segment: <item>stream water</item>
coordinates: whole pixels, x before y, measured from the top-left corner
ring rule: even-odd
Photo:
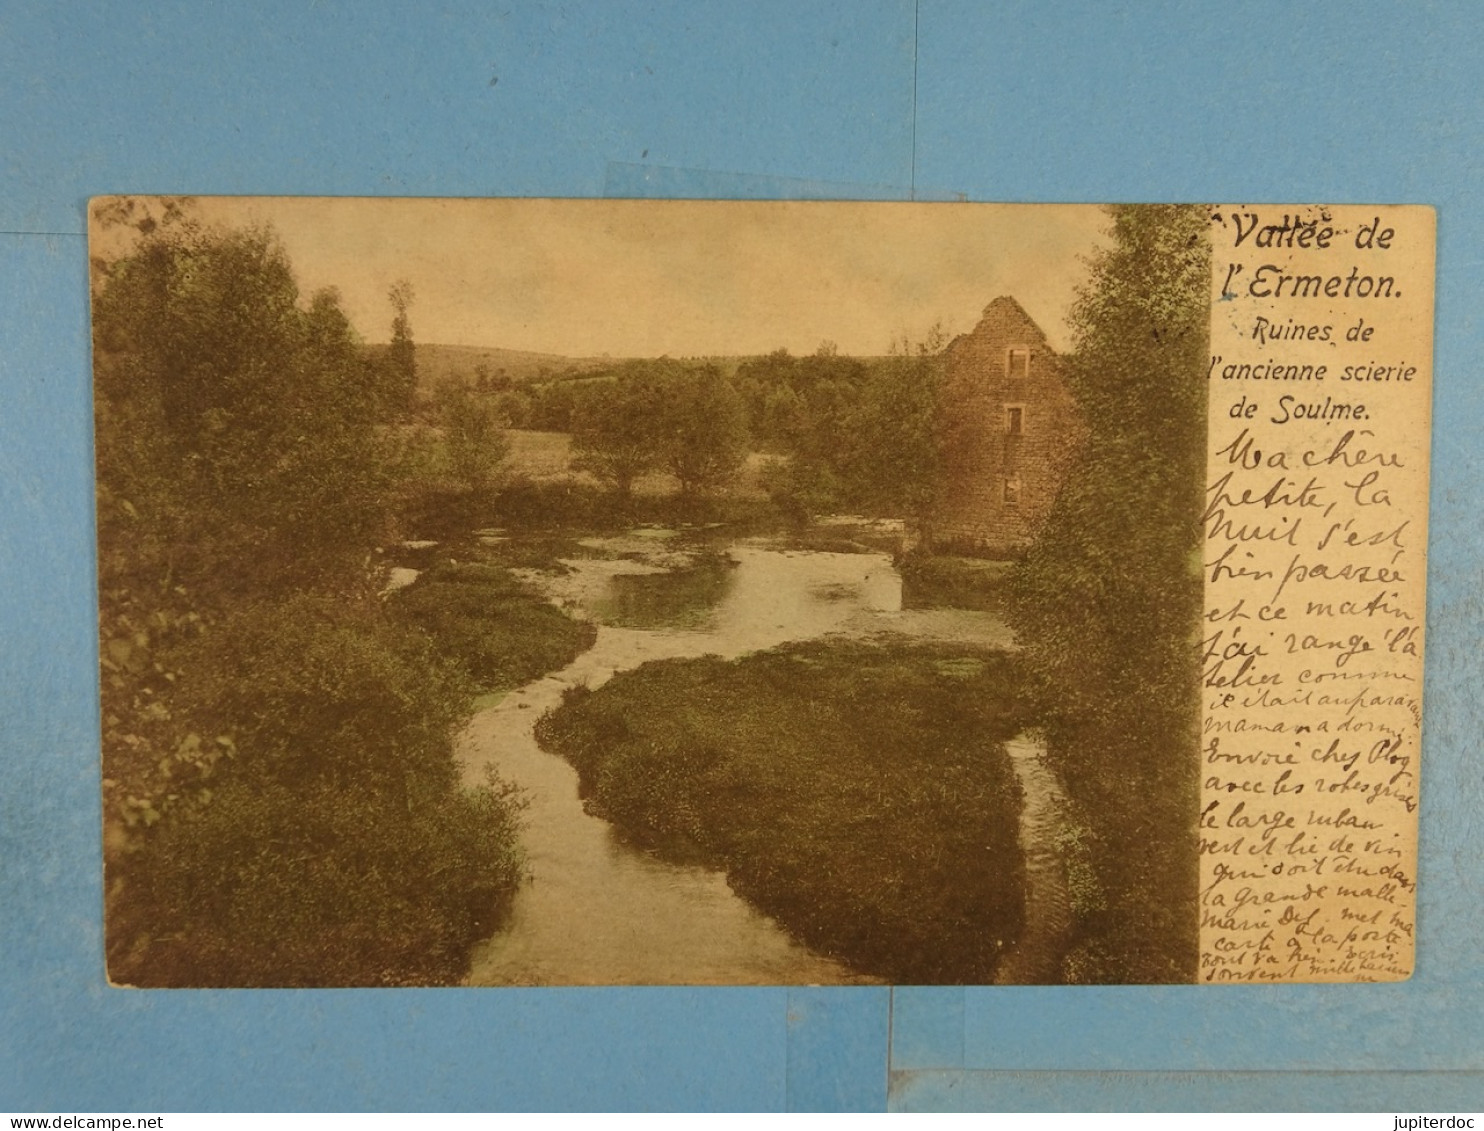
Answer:
[[[783,643],[835,634],[862,636],[885,631],[1004,647],[1013,639],[1001,620],[983,612],[902,609],[902,580],[884,552],[841,553],[797,548],[769,539],[746,539],[698,550],[667,531],[644,530],[583,543],[591,557],[573,559],[565,576],[531,575],[553,599],[599,624],[596,643],[565,668],[516,690],[476,716],[460,743],[467,781],[482,781],[488,765],[524,790],[528,800],[524,836],[531,879],[518,893],[509,919],[473,956],[470,984],[804,984],[866,981],[842,964],[813,953],[731,891],[722,873],[697,865],[674,862],[626,841],[612,824],[584,813],[575,772],[564,760],[539,749],[532,732],[537,719],[572,685],[598,686],[616,673],[655,659],[713,654],[729,658]]]
[[[1061,981],[1061,960],[1073,921],[1065,860],[1056,839],[1062,825],[1065,799],[1059,780],[1047,764],[1045,747],[1038,737],[1024,733],[1006,742],[1006,748],[1021,785],[1024,797],[1019,840],[1025,856],[1027,889],[1026,920],[1019,942],[1005,957],[996,975],[997,985],[1053,984]]]

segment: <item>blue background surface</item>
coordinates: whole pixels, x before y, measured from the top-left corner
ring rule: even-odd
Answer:
[[[1477,758],[1481,631],[1480,309],[1484,307],[1484,9],[1473,3],[1223,4],[953,3],[946,0],[758,3],[261,3],[251,6],[0,2],[0,1101],[0,1110],[703,1108],[821,1109],[1044,1108],[1447,1109],[1484,1107],[1484,834]],[[1290,200],[1433,203],[1439,211],[1434,458],[1417,976],[1400,986],[1247,988],[139,992],[110,990],[102,975],[85,199],[111,192],[449,195],[918,197],[987,200]]]

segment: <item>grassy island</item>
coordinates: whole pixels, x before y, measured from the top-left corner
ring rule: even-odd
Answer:
[[[1014,662],[1002,652],[893,642],[829,641],[792,645],[729,662],[715,657],[655,662],[617,676],[598,690],[575,689],[538,724],[538,738],[577,767],[588,808],[639,840],[725,868],[732,887],[811,946],[867,972],[905,983],[987,983],[1023,927],[1026,879],[1017,833],[1022,794],[1002,742],[1018,730]]]

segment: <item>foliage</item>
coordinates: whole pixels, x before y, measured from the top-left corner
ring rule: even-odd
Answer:
[[[497,407],[488,397],[474,394],[462,380],[452,379],[441,382],[435,391],[435,403],[442,432],[444,451],[448,472],[454,480],[476,493],[488,490],[494,482],[501,464],[508,454],[509,443],[501,425]]]
[[[940,493],[942,460],[941,392],[942,372],[939,357],[948,340],[936,325],[922,343],[900,342],[888,359],[871,367],[858,404],[848,419],[851,442],[842,449],[843,476],[850,485],[852,507],[865,512],[898,515],[923,526]]]
[[[470,942],[488,929],[520,878],[515,799],[501,786],[471,792],[460,787],[450,736],[469,710],[473,688],[457,666],[440,660],[427,636],[387,616],[373,596],[367,556],[388,536],[390,490],[417,446],[388,424],[385,367],[370,359],[330,290],[301,301],[288,259],[269,230],[211,230],[193,220],[187,201],[135,208],[116,200],[103,208],[104,232],[128,229],[132,246],[94,262],[95,346],[107,941],[111,977],[151,985],[390,984],[457,979]]]
[[[575,764],[590,810],[668,851],[696,854],[726,869],[730,885],[811,945],[872,973],[907,983],[980,983],[991,981],[1001,955],[1018,935],[1023,921],[1025,880],[1017,838],[1021,793],[1002,741],[1018,730],[1013,667],[1005,655],[956,647],[834,641],[791,646],[730,662],[714,658],[656,662],[616,676],[597,691],[575,690],[538,724],[538,738]]]
[[[458,786],[451,735],[468,714],[471,688],[456,668],[440,660],[424,636],[402,630],[375,609],[322,598],[297,597],[237,610],[205,636],[179,682],[173,710],[199,734],[233,734],[231,766],[206,796],[134,839],[110,874],[109,968],[115,980],[142,985],[298,985],[395,984],[456,979],[463,971],[467,946],[489,928],[521,877],[513,798],[499,785],[471,792]]]
[[[1089,980],[1128,982],[1186,981],[1194,977],[1197,944],[1196,853],[1199,576],[1190,564],[1198,559],[1205,448],[1204,364],[1208,350],[1209,248],[1203,209],[1172,206],[1119,206],[1112,210],[1114,245],[1092,262],[1090,280],[1071,313],[1077,348],[1068,360],[1067,376],[1091,431],[1084,453],[1012,583],[1012,615],[1057,768],[1091,827],[1099,883],[1107,897],[1105,909],[1084,918],[1079,968]]]
[[[154,209],[113,201],[105,217],[145,215],[134,228],[145,233],[126,255],[94,264],[95,397],[106,814],[112,830],[154,824],[166,811],[199,798],[232,738],[220,729],[200,733],[175,718],[173,687],[200,648],[206,627],[232,608],[307,587],[344,592],[360,585],[366,548],[385,530],[384,493],[392,474],[377,398],[364,355],[332,292],[319,292],[303,307],[288,260],[270,232],[207,230],[191,220],[187,204],[171,204],[156,223]]]
[[[848,492],[840,477],[828,461],[804,452],[786,458],[775,460],[764,467],[761,478],[763,488],[778,507],[796,523],[806,523],[815,515],[848,510]]]
[[[764,486],[782,510],[802,518],[815,513],[846,510],[924,521],[940,489],[941,448],[940,405],[942,333],[935,328],[922,343],[895,342],[890,356],[867,361],[841,356],[826,342],[813,356],[795,358],[785,350],[742,361],[730,379],[717,364],[665,358],[629,361],[578,377],[532,385],[522,418],[527,427],[572,431],[575,469],[589,472],[627,501],[638,478],[657,469],[672,474],[688,498],[717,492],[741,469],[750,446],[779,456],[764,471]]]
[[[785,350],[746,361],[738,368],[737,383],[747,406],[755,434],[764,446],[788,455],[788,460],[770,471],[766,486],[778,501],[800,515],[839,510],[907,518],[921,525],[940,491],[941,451],[941,352],[947,340],[936,326],[921,343],[895,342],[889,356],[865,362],[824,349],[807,358],[792,358]]]
[[[181,662],[205,628],[201,614],[185,606],[181,593],[169,593],[175,602],[132,598],[126,590],[116,589],[104,593],[105,615],[100,619],[103,776],[102,785],[107,844],[110,851],[129,829],[152,826],[171,810],[209,802],[211,780],[222,761],[235,755],[235,742],[230,734],[204,734],[179,725],[172,708],[173,686],[182,673]]]
[[[736,528],[776,528],[781,514],[768,500],[730,495],[703,496],[699,497],[639,495],[626,499],[590,483],[572,479],[545,481],[517,475],[504,482],[494,494],[490,510],[497,524],[521,531],[615,531],[646,523],[663,526],[702,523],[723,523]]]
[[[750,431],[764,450],[797,454],[816,450],[827,451],[842,438],[847,408],[857,400],[868,371],[864,362],[827,351],[796,358],[783,348],[765,356],[747,359],[738,366],[734,382],[747,410]]]
[[[585,382],[572,396],[574,467],[591,472],[627,499],[637,476],[659,467],[675,476],[684,495],[691,496],[717,488],[732,478],[745,461],[749,444],[744,405],[732,385],[714,365],[689,365],[664,358],[627,363],[602,379]]]
[[[427,633],[437,653],[457,663],[482,689],[512,688],[565,665],[593,643],[596,633],[592,625],[574,621],[500,567],[475,563],[442,565],[424,573],[413,584],[390,595],[387,606],[394,617]]]
[[[499,790],[457,791],[410,810],[363,786],[337,789],[321,782],[297,789],[279,782],[238,778],[221,790],[211,804],[161,826],[136,852],[111,909],[109,972],[114,982],[144,986],[308,986],[442,984],[457,981],[467,969],[467,947],[491,930],[522,874],[512,798]]]
[[[899,557],[896,564],[903,580],[903,607],[908,608],[948,608],[969,609],[1001,613],[1005,608],[1010,566],[1004,562],[914,552]]]
[[[497,419],[502,426],[508,428],[528,428],[533,409],[533,400],[531,394],[518,390],[505,390],[497,393],[495,410]]]
[[[663,376],[673,375],[674,366],[643,362],[626,365],[609,381],[590,386],[572,415],[573,468],[589,472],[627,499],[636,479],[657,465],[661,456],[661,427],[666,399]]]
[[[239,748],[252,757],[253,772],[294,787],[322,781],[334,786],[365,785],[398,793],[447,789],[455,781],[450,734],[464,720],[473,690],[456,670],[441,661],[428,640],[402,631],[374,605],[351,605],[322,598],[295,596],[285,601],[240,609],[222,620],[210,633],[210,660],[182,675],[175,702],[186,717],[208,718],[234,735]]]
[[[568,432],[572,430],[581,390],[590,384],[586,381],[559,380],[536,383],[530,386],[527,391],[529,402],[524,427],[542,431]]]
[[[660,451],[666,469],[679,481],[682,494],[689,496],[726,484],[743,466],[749,445],[745,413],[740,397],[714,365],[675,372],[664,385],[665,404],[660,419]]]
[[[355,569],[362,549],[380,533],[389,474],[377,428],[379,407],[363,352],[332,291],[319,292],[302,308],[289,262],[273,236],[267,231],[215,232],[188,225],[159,228],[129,256],[113,265],[95,299],[95,388],[102,585],[157,582],[251,593],[280,592],[329,577],[342,580]]]
[[[409,313],[414,297],[414,293],[411,283],[400,279],[389,288],[388,298],[394,312],[391,341],[385,356],[385,405],[394,412],[405,412],[413,408],[417,387],[417,372],[416,349],[412,334]]]

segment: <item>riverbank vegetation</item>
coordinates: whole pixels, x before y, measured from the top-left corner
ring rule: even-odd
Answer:
[[[1142,983],[1194,981],[1198,956],[1197,875],[1200,560],[1210,256],[1205,209],[1185,206],[1120,206],[1113,209],[1113,246],[1092,260],[1090,279],[1070,317],[1077,345],[1067,360],[1067,376],[1090,429],[1088,441],[1040,535],[1013,575],[1009,616],[1020,640],[1037,722],[1047,733],[1049,755],[1073,802],[1077,840],[1085,846],[1092,876],[1082,876],[1075,939],[1064,970],[1068,981]]]
[[[574,763],[590,810],[661,850],[724,868],[732,887],[811,946],[866,972],[902,983],[987,983],[1019,934],[1024,918],[1025,870],[1017,839],[1022,795],[1003,743],[1019,729],[1013,663],[1005,654],[956,646],[831,641],[791,645],[731,662],[712,657],[651,663],[616,676],[598,690],[575,689],[537,727],[539,740]]]
[[[952,608],[1002,613],[1006,607],[1014,565],[1008,562],[917,552],[898,555],[896,566],[903,579],[903,605],[907,608]]]
[[[425,633],[432,640],[439,655],[457,663],[471,680],[483,689],[513,688],[564,666],[593,643],[597,631],[592,624],[571,619],[503,567],[477,562],[446,562],[422,573],[412,584],[391,594],[386,603],[393,620]]]
[[[125,252],[93,264],[107,949],[112,980],[142,986],[381,985],[445,983],[463,976],[469,944],[490,931],[524,873],[517,838],[519,801],[498,781],[474,790],[462,786],[452,744],[479,683],[521,678],[581,647],[580,630],[506,578],[437,575],[393,609],[379,598],[375,549],[397,540],[396,502],[410,476],[406,430],[413,387],[409,288],[393,288],[393,348],[370,352],[359,342],[332,290],[301,297],[289,261],[270,231],[207,229],[175,201],[160,216],[124,200],[103,205],[99,221],[133,237]],[[501,592],[482,628],[523,637],[510,656],[471,647],[462,604],[474,584]]]

